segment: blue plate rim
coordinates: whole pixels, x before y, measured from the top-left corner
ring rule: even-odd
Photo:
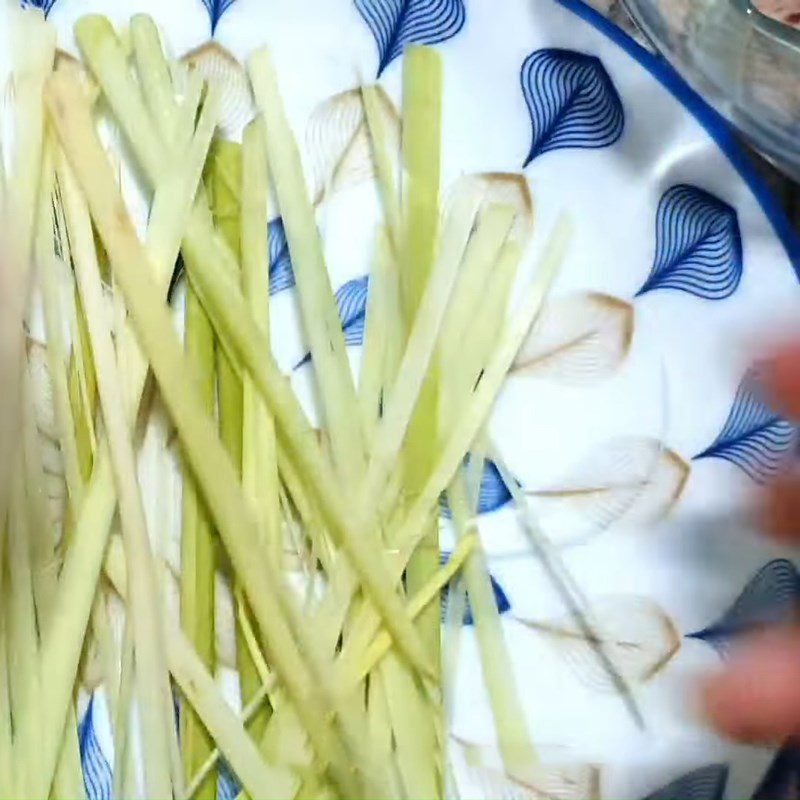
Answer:
[[[591,25],[620,47],[643,67],[687,109],[709,134],[750,189],[781,242],[789,258],[796,275],[800,280],[800,236],[793,228],[786,214],[736,138],[732,128],[722,115],[710,106],[663,58],[648,51],[615,24],[581,0],[554,0],[561,6]]]

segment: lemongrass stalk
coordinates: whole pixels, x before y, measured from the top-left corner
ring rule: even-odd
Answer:
[[[146,352],[177,431],[251,605],[278,672],[318,752],[329,765],[332,777],[346,794],[358,793],[360,782],[349,767],[345,747],[323,723],[325,712],[319,713],[330,697],[325,678],[316,665],[312,679],[297,643],[308,646],[302,631],[286,623],[291,603],[259,545],[256,521],[238,486],[234,470],[196,396],[192,377],[188,372],[166,309],[153,300],[158,296],[150,276],[146,256],[130,222],[79,88],[68,76],[55,75],[48,86],[48,103],[58,132],[86,194],[93,217],[111,259],[112,268],[123,293],[142,348]]]
[[[165,621],[167,654],[170,670],[185,696],[195,709],[213,736],[222,753],[252,796],[259,797],[293,798],[299,782],[288,770],[265,763],[252,740],[246,733],[240,721],[224,700],[213,678],[195,652],[190,642],[171,618],[166,616]],[[113,539],[109,549],[108,574],[117,592],[123,597],[127,597],[129,592],[124,553]]]
[[[77,282],[81,298],[87,313],[87,322],[97,376],[100,401],[107,436],[119,505],[121,524],[130,578],[130,613],[133,626],[136,663],[136,694],[139,701],[144,759],[145,784],[151,797],[167,797],[171,791],[171,775],[167,757],[169,742],[168,726],[173,722],[163,714],[163,682],[167,681],[161,616],[156,605],[157,594],[156,580],[140,490],[136,474],[135,455],[129,433],[111,334],[104,317],[104,304],[100,274],[95,254],[90,220],[81,207],[71,203],[75,192],[66,189],[66,211],[71,223],[70,228]],[[74,181],[69,165],[62,163],[61,173],[65,182]]]
[[[516,241],[508,239],[503,246],[492,274],[492,280],[487,288],[482,301],[481,315],[475,315],[474,322],[463,332],[462,343],[466,357],[455,362],[450,376],[451,402],[459,406],[467,402],[477,381],[481,375],[487,360],[496,344],[499,331],[495,321],[507,319],[510,294],[521,258],[521,249]]]
[[[56,540],[46,505],[46,490],[39,446],[39,437],[33,410],[30,383],[27,375],[23,374],[23,428],[22,437],[25,481],[31,534],[31,563],[33,594],[39,626],[51,614],[57,586]],[[68,713],[64,736],[54,779],[54,792],[60,796],[83,798],[85,793],[80,764],[75,708],[71,706]]]
[[[113,720],[114,728],[114,764],[112,786],[112,797],[116,800],[131,796],[128,790],[133,776],[132,761],[132,752],[129,744],[134,680],[134,657],[132,623],[126,619],[123,632],[117,710]]]
[[[215,617],[215,563],[213,530],[208,513],[188,464],[184,464],[183,474],[181,553],[180,614],[182,629],[197,651],[206,668],[213,672],[215,665],[214,635]],[[209,416],[213,415],[215,407],[214,341],[213,330],[193,290],[187,285],[185,304],[184,335],[187,359],[193,366],[202,403]],[[185,775],[187,782],[210,752],[212,741],[196,713],[187,707],[181,717],[182,731],[181,742]],[[197,793],[200,798],[216,797],[216,773],[212,773]]]
[[[260,392],[271,409],[291,457],[315,496],[334,539],[341,543],[348,558],[402,651],[423,673],[431,671],[427,659],[395,593],[386,589],[385,568],[380,552],[367,537],[374,524],[372,519],[352,519],[311,429],[287,381],[272,359],[264,359],[265,348],[261,333],[231,277],[235,272],[234,257],[214,233],[202,201],[196,205],[185,229],[183,244],[189,274],[219,336],[251,373]],[[152,128],[141,124],[141,115],[147,114],[140,92],[125,66],[125,55],[108,21],[103,17],[88,15],[76,23],[76,37],[87,62],[101,86],[149,181],[155,185],[168,165],[166,152]]]
[[[352,413],[357,403],[356,391],[346,355],[344,338],[311,202],[307,191],[298,149],[285,114],[276,76],[269,51],[262,47],[250,55],[247,64],[256,103],[264,118],[270,169],[290,249],[305,331],[309,344],[335,463],[346,485],[354,486],[365,466],[365,454],[359,416]]]
[[[260,321],[268,345],[270,340],[269,315],[269,271],[267,229],[263,221],[267,218],[267,167],[264,148],[264,129],[262,120],[255,120],[245,129],[243,137],[242,201],[241,218],[241,250],[243,294],[256,321]],[[280,563],[282,549],[277,452],[274,421],[251,378],[244,378],[244,405],[242,446],[243,458],[242,471],[243,485],[252,498],[261,517],[268,540],[268,548],[276,564]]]
[[[473,618],[483,677],[493,717],[498,745],[505,771],[511,776],[522,781],[530,780],[532,770],[538,762],[525,715],[521,705],[517,683],[482,548],[476,546],[465,563],[463,574]],[[462,475],[458,473],[447,493],[457,534],[460,538],[469,532],[469,507]]]
[[[8,645],[9,637],[6,613],[0,613],[0,786],[5,797],[19,796],[20,791],[16,783],[15,774],[9,685],[8,664]],[[5,597],[7,593],[5,572],[3,568],[0,572],[0,596]]]
[[[481,199],[478,192],[465,192],[455,200],[445,222],[439,253],[415,312],[415,317],[395,380],[384,406],[384,413],[371,444],[368,471],[361,491],[368,497],[381,492],[405,440],[405,458],[412,458],[417,449],[408,439],[414,435],[415,421],[429,399],[424,388],[430,377],[437,339],[461,262],[465,252]],[[417,477],[413,486],[409,484],[407,475],[405,489],[415,495]],[[430,459],[428,453],[418,469],[427,472],[424,465]],[[411,469],[411,460],[406,466]]]
[[[389,287],[391,254],[386,226],[381,226],[378,230],[369,281],[369,288],[366,312],[366,327],[358,392],[365,436],[370,441],[380,417],[384,383],[383,366],[387,348]]]
[[[402,233],[402,221],[397,182],[397,166],[389,149],[383,114],[380,110],[380,101],[377,88],[372,85],[361,86],[361,95],[367,127],[370,138],[378,186],[388,229],[387,233],[392,255],[396,257],[400,254],[399,245]]]
[[[449,427],[449,432],[440,450],[436,464],[425,486],[405,513],[389,527],[388,546],[398,548],[398,556],[390,566],[393,581],[399,581],[406,565],[424,536],[431,519],[437,516],[438,498],[447,487],[461,464],[472,443],[485,424],[494,402],[518,351],[539,311],[565,255],[571,233],[570,225],[565,217],[560,217],[546,243],[531,281],[526,288],[518,308],[505,325],[495,349],[471,398]],[[370,640],[378,629],[379,619],[372,609],[363,610],[353,635],[364,641]]]
[[[241,233],[242,292],[254,319],[261,320],[266,341],[269,346],[269,270],[267,228],[265,221],[268,216],[267,204],[268,182],[263,120],[256,120],[245,129],[242,148]],[[256,512],[268,556],[277,567],[281,566],[283,545],[280,514],[277,450],[274,421],[250,377],[244,376],[241,438],[242,458],[242,485]],[[258,667],[259,652],[246,636],[251,612],[242,599],[237,616],[240,631],[245,637],[249,658],[242,652],[239,661],[242,698],[245,704],[254,696],[263,680]],[[257,742],[261,740],[271,712],[270,706],[266,703],[248,727]]]
[[[24,466],[20,457],[13,475],[8,518],[7,546],[8,594],[6,609],[9,640],[8,650],[11,710],[13,720],[30,715],[38,725],[42,725],[41,694],[39,684],[37,656],[36,624],[30,558],[30,535],[28,511],[24,485]],[[38,750],[38,737],[17,735],[14,741],[14,762],[19,790],[22,796],[39,796],[35,788],[36,754]]]
[[[42,643],[43,682],[49,699],[45,706],[47,713],[53,715],[53,729],[58,730],[60,716],[66,710],[82,646],[83,637],[92,604],[115,506],[113,475],[107,451],[100,451],[75,527],[75,542],[66,555],[54,614]],[[198,184],[216,118],[215,105],[211,96],[206,99],[198,120],[197,130],[188,150],[175,169],[183,168],[184,182],[167,181],[171,174],[168,168],[161,186],[156,191],[148,234],[148,250],[158,279],[161,298],[166,295],[182,234],[191,211],[192,198]],[[119,362],[128,369],[129,380],[125,383],[131,393],[125,408],[135,410],[147,376],[147,365],[137,347],[132,330],[127,325],[118,344]],[[42,771],[47,772],[56,757],[56,739],[45,737],[42,749]],[[77,87],[75,95],[87,103]],[[133,414],[128,422],[134,423]]]
[[[406,49],[403,66],[402,206],[403,214],[400,248],[400,283],[402,303],[407,329],[416,317],[433,271],[438,237],[442,90],[442,66],[440,56],[434,49],[422,46],[412,46]],[[434,464],[439,444],[438,412],[439,380],[438,360],[434,356],[427,371],[406,433],[402,456],[404,492],[413,499],[422,488]],[[406,586],[411,593],[421,586],[439,566],[439,542],[438,521],[432,521],[422,543],[409,562],[406,572]],[[437,608],[426,610],[417,623],[426,649],[433,657],[438,677],[440,665],[440,615]],[[440,730],[442,721],[437,715],[433,726],[435,731]],[[447,235],[441,237],[441,247],[448,247]],[[437,763],[441,763],[441,754],[437,753]]]
[[[498,260],[503,243],[514,221],[514,209],[510,206],[495,204],[483,210],[480,216],[483,224],[478,227],[465,255],[454,296],[454,301],[449,305],[442,329],[439,348],[443,371],[458,352],[463,353],[463,337],[480,315],[490,316],[483,305],[484,294],[495,276],[493,267]],[[494,329],[498,329],[496,318],[491,318]]]
[[[44,154],[42,169],[42,185],[40,193],[38,228],[35,247],[39,272],[47,345],[48,370],[53,388],[54,410],[66,482],[71,501],[76,507],[80,502],[82,495],[82,483],[80,463],[70,404],[67,376],[65,372],[66,354],[62,335],[63,323],[61,318],[59,290],[55,273],[56,267],[52,244],[52,200],[54,175],[53,142],[48,141]]]
[[[162,49],[157,28],[151,18],[144,14],[134,14],[130,21],[130,30],[136,67],[151,116],[156,123],[165,141],[172,142],[177,138],[178,132],[179,116],[168,65],[162,54]]]
[[[414,619],[438,597],[441,591],[454,577],[460,570],[476,542],[476,537],[469,534],[462,538],[448,560],[419,592],[408,601],[408,612]],[[342,683],[347,693],[353,689],[370,673],[378,666],[382,658],[391,650],[392,642],[391,637],[383,631],[379,631],[363,652],[356,670],[346,676],[342,671]],[[241,717],[245,723],[257,713],[261,705],[278,686],[278,682],[274,673],[270,673],[268,677],[247,705],[243,709]],[[186,796],[191,797],[209,772],[218,761],[220,754],[218,750],[214,750],[202,767],[194,776],[186,791]]]
[[[240,258],[241,221],[242,149],[237,143],[218,140],[212,145],[205,173],[205,184],[215,225],[236,257]],[[216,359],[220,436],[230,455],[237,472],[241,475],[244,441],[243,381],[237,374],[230,358],[222,346],[216,347]],[[252,654],[242,622],[249,613],[244,596],[239,587],[235,587],[234,598],[237,608],[235,618],[237,665],[241,697],[245,703],[258,688],[260,681],[257,666]],[[259,739],[267,718],[262,715],[253,723],[258,729],[250,729],[257,741]],[[262,219],[262,227],[266,233],[266,214]]]

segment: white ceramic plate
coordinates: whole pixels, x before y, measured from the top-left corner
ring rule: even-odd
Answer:
[[[577,0],[269,0],[48,0],[49,19],[59,28],[62,48],[72,50],[71,24],[83,13],[100,10],[122,25],[133,11],[145,11],[159,21],[173,56],[185,55],[228,82],[226,133],[235,137],[252,111],[236,66],[255,45],[272,45],[290,117],[302,144],[332,272],[354,361],[363,329],[366,274],[378,204],[357,143],[342,162],[361,120],[346,90],[377,75],[392,104],[399,106],[402,45],[416,41],[438,44],[445,59],[444,188],[465,173],[524,173],[510,195],[524,199],[529,186],[540,235],[563,209],[574,219],[576,236],[545,320],[527,346],[525,364],[508,382],[492,419],[491,434],[578,587],[611,657],[629,682],[645,726],[641,729],[571,620],[545,569],[528,551],[508,498],[491,467],[484,477],[481,530],[533,736],[546,764],[536,788],[514,785],[502,777],[494,757],[491,721],[470,630],[463,641],[452,732],[453,761],[461,796],[705,800],[752,797],[773,755],[768,751],[729,745],[704,728],[692,709],[692,681],[699,670],[714,667],[743,626],[788,616],[800,592],[800,578],[790,560],[732,522],[755,486],[782,467],[795,448],[796,429],[756,399],[752,346],[775,321],[790,320],[800,307],[800,244],[719,118],[666,67]],[[280,360],[312,413],[307,365],[295,315],[290,263],[273,220],[273,339]],[[91,797],[105,797],[112,748],[101,703],[93,704],[81,728]],[[786,753],[769,778],[780,783],[798,768]]]

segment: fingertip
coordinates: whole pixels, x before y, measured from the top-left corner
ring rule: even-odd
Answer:
[[[780,541],[793,542],[800,540],[800,481],[796,476],[788,475],[784,475],[776,477],[771,484],[765,487],[759,500],[759,520],[767,533]]]
[[[789,415],[795,417],[800,417],[800,341],[795,340],[781,344],[775,349],[772,357],[764,363],[760,372],[760,381],[765,391],[774,405]]]
[[[737,654],[722,672],[706,680],[702,688],[703,707],[709,719],[720,732],[734,739],[749,742],[775,742],[800,731],[800,682],[798,674],[800,663],[800,637],[797,633],[775,632],[761,637]]]

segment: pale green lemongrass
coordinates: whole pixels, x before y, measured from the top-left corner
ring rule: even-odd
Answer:
[[[433,48],[413,45],[406,49],[403,62],[402,213],[399,270],[402,307],[407,330],[418,314],[433,274],[437,246],[448,247],[448,236],[439,237],[439,209],[442,107],[442,64],[440,54]],[[403,489],[407,497],[414,498],[423,487],[434,464],[439,444],[439,365],[435,354],[425,376],[405,436],[402,453]],[[430,522],[423,541],[409,561],[406,570],[406,585],[413,593],[439,566],[439,540],[438,521]],[[418,628],[426,649],[433,657],[438,682],[440,678],[440,616],[437,609],[430,609],[418,620]],[[439,734],[443,722],[438,715],[434,718],[433,731]],[[440,751],[435,761],[442,761]]]
[[[256,797],[292,798],[299,784],[295,776],[287,770],[266,763],[240,721],[224,700],[212,676],[205,667],[188,640],[171,617],[166,614],[164,623],[167,633],[165,640],[169,667],[177,684],[212,734],[214,740],[247,790]],[[124,551],[116,539],[112,539],[109,549],[108,572],[115,589],[123,598],[127,597],[128,589]]]
[[[179,121],[179,115],[168,64],[164,58],[157,28],[151,18],[144,14],[134,14],[130,21],[130,31],[136,67],[151,117],[158,127],[165,141],[177,144]]]
[[[46,713],[54,716],[53,729],[58,730],[60,717],[66,711],[82,647],[83,635],[93,602],[115,504],[113,477],[108,453],[101,449],[75,525],[75,542],[66,555],[53,617],[44,632],[41,655],[43,684],[47,698]],[[198,119],[197,131],[189,149],[176,168],[183,171],[184,180],[180,182],[171,179],[172,173],[167,169],[161,188],[156,191],[148,236],[148,250],[163,298],[166,294],[180,241],[214,128],[216,113],[211,97],[207,99]],[[119,363],[129,371],[125,387],[131,393],[125,408],[135,410],[145,382],[147,366],[136,344],[133,332],[127,325],[121,340],[117,342]],[[51,736],[44,739],[42,749],[42,771],[48,771],[56,757],[57,740]],[[75,91],[81,102],[88,102],[76,85]]]
[[[458,544],[447,563],[441,567],[423,588],[408,601],[408,613],[414,618],[439,597],[442,590],[456,576],[477,541],[472,534],[467,534]],[[352,691],[368,674],[372,672],[392,647],[391,637],[383,631],[379,631],[374,639],[364,651],[359,662],[358,669],[349,675],[341,675],[345,693]],[[245,723],[257,712],[261,705],[279,685],[275,674],[271,672],[258,691],[244,708],[240,716]],[[220,757],[219,751],[215,750],[195,776],[187,788],[187,796],[190,797]]]
[[[428,661],[395,593],[386,589],[385,566],[379,550],[372,545],[368,534],[378,526],[368,513],[363,521],[359,515],[349,513],[313,433],[287,381],[272,359],[265,360],[263,338],[231,276],[236,270],[233,255],[212,229],[208,213],[200,198],[185,228],[184,250],[191,279],[223,342],[234,351],[238,361],[246,365],[273,414],[288,452],[318,501],[332,535],[339,542],[400,648],[424,672],[430,672]],[[99,82],[149,181],[154,185],[168,166],[165,162],[166,154],[152,128],[142,129],[140,116],[147,113],[140,91],[125,66],[125,55],[108,21],[102,17],[90,15],[76,23],[76,37],[89,65]]]
[[[251,605],[284,686],[290,693],[317,750],[328,765],[333,778],[345,793],[358,794],[360,781],[349,767],[344,745],[323,723],[330,692],[319,664],[314,664],[313,646],[285,616],[293,614],[292,602],[259,546],[257,528],[250,506],[239,489],[234,470],[198,401],[166,309],[152,300],[158,296],[150,276],[145,252],[135,234],[90,118],[88,105],[75,82],[65,75],[53,77],[48,88],[48,101],[56,129],[84,189],[92,215],[109,254],[114,273],[123,292],[143,349],[147,354],[182,443]],[[296,644],[303,644],[305,660]],[[308,661],[312,662],[313,678],[308,669]]]
[[[399,257],[402,222],[397,178],[398,172],[398,165],[389,149],[383,115],[380,110],[380,103],[378,89],[372,85],[361,86],[361,94],[367,128],[370,137],[379,191],[386,219],[387,231],[387,241],[395,258]]]
[[[69,165],[65,161],[59,165],[65,188],[65,204],[72,244],[77,283],[86,314],[93,358],[97,374],[98,388],[119,505],[119,511],[131,587],[129,608],[133,629],[136,664],[136,695],[139,701],[146,791],[152,797],[168,797],[172,787],[168,755],[170,718],[165,716],[163,703],[164,683],[168,681],[164,654],[164,634],[157,602],[158,594],[154,565],[147,529],[141,492],[137,479],[135,454],[130,436],[111,333],[106,321],[100,273],[95,253],[91,222],[85,206],[72,202],[79,192]]]
[[[24,732],[15,730],[14,743],[14,765],[18,790],[23,797],[37,797],[42,796],[37,790],[37,766],[38,738],[34,730],[43,723],[37,654],[38,649],[30,554],[30,522],[24,482],[25,471],[20,446],[15,460],[7,524],[6,567],[8,571],[8,591],[5,608],[8,637],[8,669],[12,719],[17,720],[28,715],[36,725]]]
[[[438,499],[460,467],[467,452],[487,421],[495,400],[520,347],[538,314],[554,278],[564,259],[572,230],[566,217],[560,217],[548,238],[531,281],[525,289],[518,308],[504,326],[497,345],[471,398],[449,427],[449,432],[439,451],[436,465],[422,490],[406,512],[402,513],[390,526],[388,532],[388,545],[399,549],[398,557],[391,565],[393,581],[399,581],[405,567],[438,510]],[[378,629],[379,619],[372,609],[365,609],[355,623],[351,636],[359,638],[362,643],[370,640]]]
[[[181,533],[180,616],[182,629],[197,651],[206,668],[213,672],[215,664],[214,634],[215,624],[215,573],[214,534],[212,524],[190,468],[186,463],[183,471]],[[191,287],[187,285],[185,302],[184,337],[187,360],[193,365],[201,402],[209,416],[213,415],[215,408],[214,338],[211,325]],[[183,754],[185,778],[189,781],[212,747],[212,741],[197,715],[190,707],[181,716],[182,733],[181,742]],[[199,798],[212,798],[216,796],[216,775],[214,772],[198,791]]]
[[[482,673],[492,713],[498,745],[505,771],[520,781],[530,781],[531,774],[538,761],[519,694],[519,690],[501,620],[497,607],[483,549],[479,546],[474,548],[464,566],[463,575],[474,622]],[[470,532],[469,507],[463,476],[458,472],[448,491],[448,498],[457,535],[460,539]]]
[[[248,57],[248,68],[256,104],[264,117],[270,169],[292,258],[292,264],[297,285],[305,333],[309,344],[335,463],[346,485],[354,487],[365,467],[365,452],[359,416],[351,412],[357,407],[357,397],[345,349],[344,337],[323,253],[321,240],[307,189],[297,146],[286,118],[276,76],[269,51],[262,47]]]
[[[381,406],[384,387],[383,370],[387,347],[389,290],[391,253],[386,226],[381,226],[377,232],[375,248],[369,279],[369,288],[366,311],[366,327],[358,391],[364,431],[366,439],[370,442],[381,415]]]

